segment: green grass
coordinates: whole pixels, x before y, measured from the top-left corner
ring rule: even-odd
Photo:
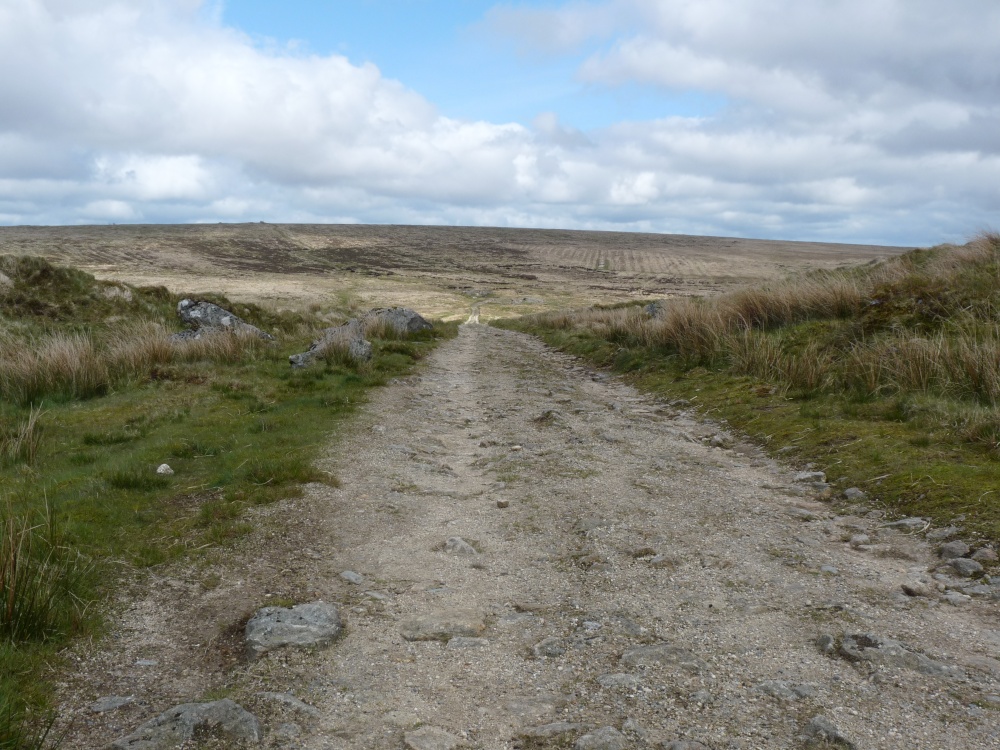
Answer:
[[[218,296],[216,300],[280,337],[274,345],[249,351],[237,359],[175,361],[121,381],[101,395],[69,399],[61,392],[35,402],[35,408],[0,397],[0,435],[12,436],[35,414],[31,460],[14,450],[0,464],[0,521],[28,534],[10,532],[32,548],[21,557],[33,561],[35,581],[51,582],[48,615],[42,601],[31,616],[0,621],[0,749],[30,747],[45,731],[49,689],[41,677],[70,638],[100,632],[99,602],[120,573],[121,561],[139,568],[159,565],[214,546],[229,544],[252,530],[244,518],[247,508],[300,494],[305,482],[337,483],[337,478],[315,468],[314,460],[373,388],[407,372],[443,338],[455,335],[457,326],[444,324],[401,341],[372,339],[374,359],[361,365],[320,361],[304,370],[291,370],[287,357],[308,347],[312,335],[308,316],[292,315],[280,318],[249,306],[230,305]],[[0,301],[0,334],[59,333],[68,325],[99,338],[111,300],[93,292],[97,282],[84,274],[31,261],[1,259],[6,272],[19,282],[13,300]],[[171,325],[176,296],[132,290],[131,305],[148,304],[146,312]],[[19,288],[34,274],[40,278],[38,287]],[[155,473],[163,462],[172,466],[172,476]],[[71,302],[71,295],[82,295],[84,302]]]
[[[1000,292],[1000,236],[986,235],[968,248],[919,251],[890,262],[889,268],[849,269],[829,278],[839,289],[852,279],[852,305],[828,305],[823,277],[808,276],[800,297],[794,280],[782,283],[779,295],[752,289],[715,300],[681,301],[678,312],[662,324],[629,307],[534,316],[494,323],[535,334],[555,347],[621,373],[639,387],[669,400],[683,399],[712,419],[725,421],[771,453],[795,464],[815,463],[840,490],[855,486],[867,491],[872,501],[900,514],[927,516],[939,524],[957,522],[973,535],[1000,542],[1000,363],[1000,308],[994,302]],[[737,317],[725,311],[739,308]]]

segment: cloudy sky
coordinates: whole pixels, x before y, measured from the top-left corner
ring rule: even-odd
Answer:
[[[419,223],[611,229],[920,245],[963,240],[981,228],[1000,227],[1000,5],[987,0],[627,0],[504,2],[449,0],[0,0],[0,224],[249,221]]]

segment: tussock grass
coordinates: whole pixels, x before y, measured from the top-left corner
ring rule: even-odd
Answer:
[[[22,406],[39,403],[45,398],[80,399],[103,395],[122,384],[147,378],[156,367],[176,363],[207,361],[231,364],[259,357],[267,344],[257,337],[243,332],[223,332],[196,339],[175,341],[170,339],[168,331],[160,324],[145,322],[133,326],[117,328],[99,338],[87,333],[50,333],[37,338],[6,337],[0,340],[0,398]]]
[[[679,298],[665,301],[655,318],[639,306],[547,313],[504,322],[505,326],[538,333],[555,345],[628,373],[654,391],[687,398],[745,428],[766,444],[787,439],[785,455],[829,462],[858,484],[887,475],[873,491],[895,507],[945,519],[967,509],[969,496],[983,494],[972,476],[1000,479],[1000,261],[1000,233],[983,233],[967,245],[914,251],[884,262],[809,274],[709,298]],[[990,497],[975,505],[975,518],[965,524],[1000,540],[1000,500]]]

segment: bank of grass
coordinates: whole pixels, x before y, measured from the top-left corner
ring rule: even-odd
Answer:
[[[938,524],[958,521],[971,532],[996,541],[1000,535],[1000,234],[984,234],[965,246],[915,251],[885,262],[835,271],[822,271],[713,298],[667,300],[655,317],[638,305],[545,314],[505,321],[498,325],[537,334],[554,346],[628,375],[639,386],[668,399],[685,399],[711,418],[724,420],[772,452],[797,463],[815,462],[840,489],[856,485],[894,512],[931,517]]]
[[[0,748],[32,747],[41,744],[48,721],[48,689],[42,677],[70,638],[100,631],[100,600],[125,567],[146,568],[232,542],[250,530],[243,516],[246,508],[299,494],[305,482],[336,484],[337,479],[313,466],[321,449],[372,388],[408,371],[443,338],[456,334],[456,326],[439,324],[432,330],[405,337],[372,338],[373,360],[361,365],[333,356],[300,371],[289,368],[288,355],[305,350],[321,324],[308,313],[277,313],[212,298],[278,337],[273,345],[237,335],[171,345],[165,334],[178,328],[174,313],[177,297],[161,289],[145,290],[119,286],[109,297],[106,285],[72,269],[59,269],[40,260],[0,258],[0,268],[15,284],[0,291],[0,362],[16,362],[33,376],[0,380],[0,597],[9,607],[0,606]],[[67,343],[74,352],[45,361],[38,352]],[[155,472],[162,463],[170,464],[172,476]],[[26,399],[25,379],[35,384]]]

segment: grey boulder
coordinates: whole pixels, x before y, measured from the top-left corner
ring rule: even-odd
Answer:
[[[584,735],[577,740],[574,745],[575,750],[627,750],[630,744],[626,737],[617,730],[611,727],[605,727]]]
[[[361,318],[361,322],[366,325],[377,322],[385,324],[400,334],[414,333],[432,328],[433,326],[417,312],[409,308],[394,307],[390,308],[378,308],[365,313]]]
[[[252,658],[257,658],[269,651],[286,646],[305,647],[318,647],[330,644],[340,635],[343,629],[336,605],[320,602],[314,602],[294,606],[290,608],[276,607],[265,607],[258,611],[247,623],[245,630],[245,642],[248,655]]]
[[[108,747],[112,750],[171,750],[182,747],[194,737],[196,732],[208,732],[217,734],[229,740],[240,740],[256,743],[260,741],[262,736],[261,725],[253,715],[231,700],[225,699],[206,703],[193,703],[178,705],[139,727],[135,732],[114,742]]]
[[[349,359],[361,362],[370,360],[372,356],[372,345],[365,337],[364,327],[357,319],[350,319],[344,324],[328,328],[321,332],[321,336],[312,343],[307,351],[289,356],[289,361],[292,366],[298,368],[305,367],[313,363],[316,359],[338,350],[344,352]]]
[[[213,303],[188,299],[183,299],[178,303],[177,312],[182,321],[192,327],[189,331],[179,335],[175,338],[201,338],[203,335],[228,331],[252,334],[266,340],[273,340],[273,336],[246,322],[236,315]]]

